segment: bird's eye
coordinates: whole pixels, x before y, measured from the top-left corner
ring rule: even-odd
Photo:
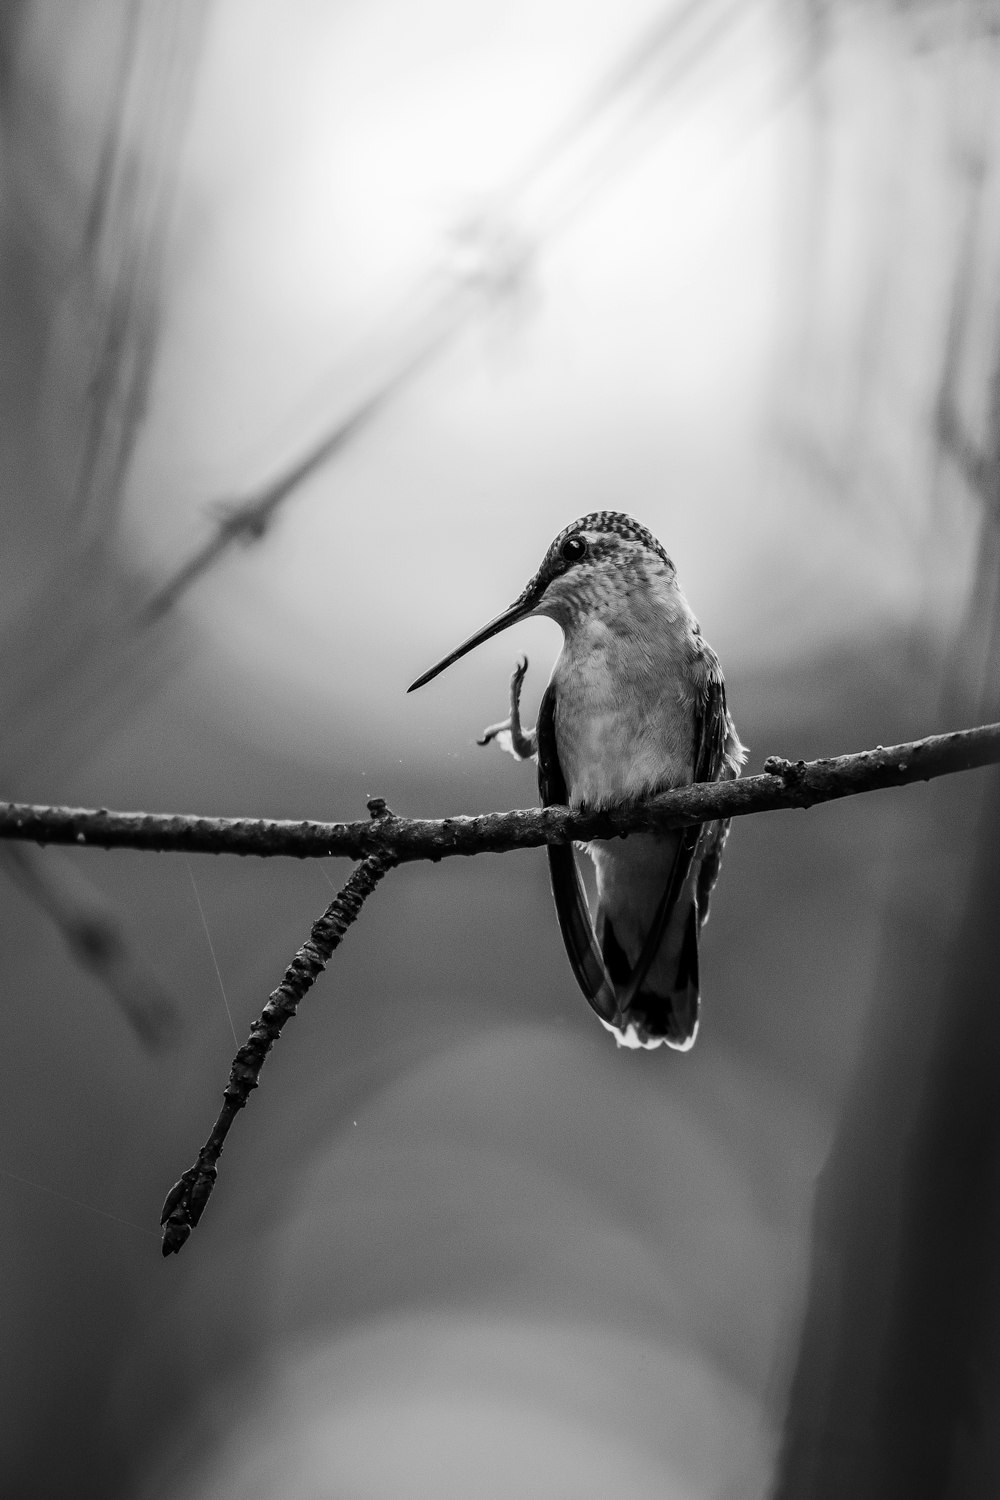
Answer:
[[[567,564],[574,563],[582,559],[587,553],[588,545],[585,539],[577,533],[566,538],[560,546],[560,555]]]

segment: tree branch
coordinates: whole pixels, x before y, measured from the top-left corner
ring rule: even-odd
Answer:
[[[671,829],[716,819],[811,805],[1000,762],[1000,723],[827,759],[792,762],[771,756],[765,763],[764,774],[727,782],[693,784],[635,804],[597,812],[554,807],[433,820],[399,818],[385,811],[380,799],[372,799],[372,822],[336,823],[121,812],[0,802],[0,838],[50,844],[145,850],[307,858],[339,856],[361,859],[380,853],[391,855],[394,862],[429,860],[620,836],[630,832]]]
[[[217,1163],[232,1122],[258,1084],[260,1073],[271,1047],[287,1021],[296,1013],[298,1004],[321,973],[366,900],[396,861],[389,852],[380,852],[364,859],[313,927],[309,939],[299,949],[286,970],[280,985],[272,992],[246,1043],[234,1057],[221,1111],[196,1160],[167,1194],[161,1218],[163,1228],[162,1255],[178,1253],[201,1217],[218,1176]],[[374,811],[373,816],[392,816]]]
[[[809,763],[768,758],[763,775],[730,782],[695,784],[630,807],[596,813],[554,808],[431,821],[396,818],[380,797],[369,800],[370,823],[328,824],[165,816],[0,804],[0,837],[66,844],[269,855],[350,856],[362,860],[296,954],[233,1061],[220,1112],[195,1161],[168,1193],[162,1213],[164,1257],[179,1252],[200,1220],[217,1179],[219,1158],[235,1116],[247,1103],[271,1047],[383,876],[399,862],[531,847],[544,843],[612,837],[635,831],[683,826],[708,820],[815,803],[1000,762],[1000,723]]]

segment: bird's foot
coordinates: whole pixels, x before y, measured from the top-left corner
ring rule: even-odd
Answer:
[[[537,734],[535,730],[523,731],[520,718],[520,696],[523,683],[528,667],[528,658],[522,655],[518,660],[510,681],[510,717],[487,728],[477,744],[484,746],[494,741],[504,751],[520,761],[532,758],[537,753]]]

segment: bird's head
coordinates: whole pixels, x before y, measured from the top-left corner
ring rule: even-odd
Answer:
[[[612,618],[635,606],[641,607],[654,593],[674,588],[675,570],[669,557],[651,532],[623,512],[602,511],[583,516],[559,533],[550,545],[540,567],[519,596],[509,607],[416,680],[407,691],[412,691],[424,685],[472,649],[516,623],[532,616],[547,616],[569,632],[581,619]]]

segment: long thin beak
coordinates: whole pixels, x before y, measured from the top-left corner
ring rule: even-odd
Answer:
[[[527,618],[533,611],[535,601],[522,595],[518,600],[417,679],[411,685],[406,691],[411,692],[425,685],[457,660],[487,640],[523,619]]]

